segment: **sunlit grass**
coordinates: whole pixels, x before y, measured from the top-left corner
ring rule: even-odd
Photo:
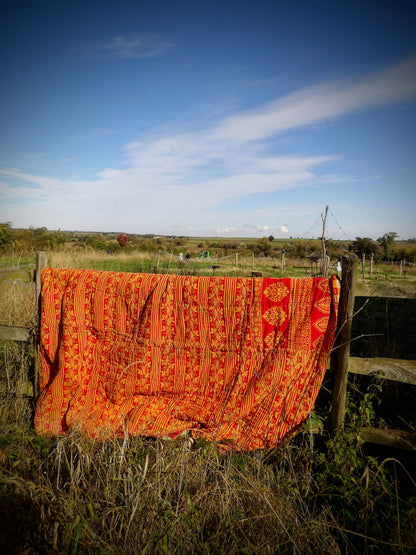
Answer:
[[[219,452],[214,444],[202,441],[195,443],[185,436],[176,441],[127,436],[104,441],[90,440],[75,432],[62,437],[44,438],[35,435],[32,424],[34,403],[25,384],[33,377],[33,350],[30,344],[0,341],[0,523],[0,553],[176,553],[336,553],[409,552],[416,549],[415,482],[410,471],[396,457],[376,458],[365,453],[357,431],[360,425],[358,410],[343,435],[331,440],[324,428],[323,435],[314,436],[307,421],[304,432],[277,449],[247,453]],[[180,262],[177,256],[132,252],[108,253],[89,250],[68,249],[50,254],[50,265],[57,267],[121,271],[154,271],[201,275],[250,275],[252,270],[275,276],[312,275],[308,261],[287,259],[284,275],[278,259],[243,257]],[[34,285],[5,278],[0,283],[0,311],[3,323],[29,326],[35,316]],[[317,418],[322,422],[327,421],[328,407],[323,406]]]

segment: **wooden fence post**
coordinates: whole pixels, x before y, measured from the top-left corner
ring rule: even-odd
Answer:
[[[354,308],[355,290],[357,279],[358,260],[353,254],[348,257],[343,257],[342,262],[342,278],[338,314],[337,337],[334,348],[335,368],[333,396],[331,419],[331,430],[333,434],[344,425],[345,410],[348,370],[351,334],[352,320]]]
[[[40,338],[41,303],[41,271],[48,266],[48,260],[47,253],[44,251],[36,252],[35,284],[36,305],[37,323],[37,327],[35,337],[35,352],[34,375],[34,396],[36,400],[40,393],[40,382],[39,378],[40,372],[39,346]]]

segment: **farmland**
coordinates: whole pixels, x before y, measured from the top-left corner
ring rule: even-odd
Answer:
[[[0,550],[9,552],[82,553],[223,553],[270,553],[405,552],[416,549],[416,493],[414,453],[393,452],[364,444],[359,433],[360,426],[377,421],[382,394],[376,379],[352,380],[345,431],[331,438],[327,426],[330,384],[326,381],[317,405],[300,433],[277,449],[244,453],[219,453],[213,443],[201,442],[191,445],[186,436],[176,441],[129,437],[103,442],[87,439],[76,431],[64,437],[40,438],[33,432],[33,400],[22,387],[33,374],[33,345],[2,340],[0,346],[0,519],[5,525],[0,533]],[[27,271],[33,271],[35,250],[46,249],[52,266],[117,271],[175,273],[190,275],[250,275],[253,270],[272,277],[304,277],[319,274],[319,265],[313,264],[307,256],[321,248],[318,240],[132,237],[124,248],[117,242],[117,234],[70,234],[44,231],[38,235],[42,240],[24,243],[16,234],[0,259],[0,324],[35,326],[35,308],[33,283],[19,281]],[[401,297],[416,297],[416,270],[411,258],[414,244],[396,244],[397,260],[384,260],[381,248],[370,276],[368,261],[360,271],[358,290],[392,287]],[[331,273],[336,273],[337,256],[350,252],[348,242],[330,242]],[[415,413],[407,415],[410,428],[415,425]],[[399,264],[406,252],[409,265]],[[415,398],[411,385],[406,399]],[[209,258],[200,258],[201,251],[209,251]],[[282,248],[286,256],[282,268]]]

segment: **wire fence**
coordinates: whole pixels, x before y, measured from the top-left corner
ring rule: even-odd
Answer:
[[[69,249],[48,253],[50,266],[57,268],[68,268],[89,269],[120,272],[145,273],[171,273],[187,275],[225,275],[245,277],[261,273],[263,277],[313,277],[322,275],[321,263],[306,257],[291,257],[280,253],[276,256],[265,256],[235,252],[225,255],[203,251],[197,254],[174,253],[162,250],[151,252],[143,252],[137,251],[108,253],[103,251]],[[388,279],[414,280],[416,276],[416,264],[373,264],[368,261],[359,264],[359,279],[383,280]],[[17,272],[32,272],[35,264],[27,259],[15,258],[0,266],[0,281],[6,279],[21,279]],[[329,261],[329,274],[338,273],[339,267],[337,257]]]

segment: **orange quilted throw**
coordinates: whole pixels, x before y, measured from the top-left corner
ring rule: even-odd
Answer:
[[[203,437],[237,450],[248,450],[275,446],[301,423],[311,411],[324,375],[335,332],[338,295],[338,283],[335,277],[294,279],[209,277],[121,273],[78,270],[48,269],[43,271],[41,330],[41,395],[37,404],[35,423],[37,432],[45,435],[60,434],[78,428],[90,437],[130,434],[174,437],[187,430],[194,438]]]

